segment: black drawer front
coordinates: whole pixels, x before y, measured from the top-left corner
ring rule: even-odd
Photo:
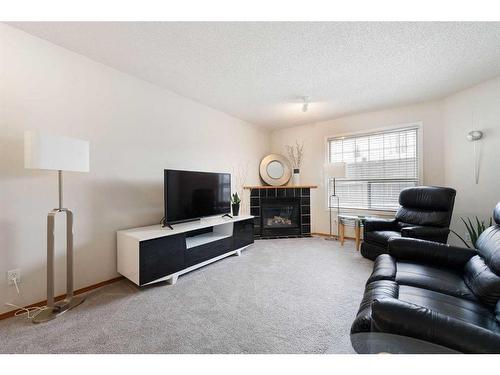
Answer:
[[[250,244],[254,242],[254,219],[247,219],[249,220],[239,221],[234,223],[233,232],[233,250],[238,249],[242,247]]]
[[[140,285],[142,285],[181,270],[185,267],[184,255],[185,251],[185,238],[184,234],[179,234],[140,242],[139,265]]]
[[[185,255],[186,268],[193,265],[200,263],[207,260],[231,251],[231,246],[232,240],[230,237],[228,238],[212,242],[195,247],[187,249]]]

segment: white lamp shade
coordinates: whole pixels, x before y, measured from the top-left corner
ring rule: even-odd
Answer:
[[[342,162],[339,162],[335,163],[329,163],[325,164],[324,169],[325,177],[328,178],[345,178],[346,174],[346,163]]]
[[[57,136],[31,131],[25,131],[24,136],[24,154],[25,168],[31,169],[59,170],[64,171],[89,172],[89,142],[83,140],[61,136]]]

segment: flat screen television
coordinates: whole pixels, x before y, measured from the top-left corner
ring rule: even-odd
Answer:
[[[229,173],[219,173],[188,171],[166,169],[164,172],[164,185],[165,223],[171,224],[189,221],[199,219],[203,217],[228,214],[230,213],[231,177]]]

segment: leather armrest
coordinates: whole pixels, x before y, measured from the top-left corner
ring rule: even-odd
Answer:
[[[372,302],[372,331],[388,333],[411,337],[430,342],[466,353],[500,353],[500,334],[466,322],[450,317],[427,308],[392,298],[385,298]]]
[[[396,220],[394,219],[388,219],[370,218],[366,218],[363,224],[365,233],[366,232],[376,231],[391,230],[396,230]]]
[[[388,242],[388,250],[389,254],[398,260],[407,261],[413,261],[433,264],[453,268],[462,269],[465,265],[473,256],[477,255],[476,251],[472,249],[457,247],[435,242],[410,238],[391,238]]]
[[[401,229],[401,236],[426,240],[442,242],[445,242],[450,231],[449,228],[434,227],[428,226],[412,226],[410,227],[405,227]]]

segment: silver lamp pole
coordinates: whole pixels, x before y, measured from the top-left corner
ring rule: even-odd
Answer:
[[[33,323],[39,323],[51,320],[82,303],[85,298],[81,296],[74,297],[73,268],[73,213],[63,206],[63,184],[62,171],[89,172],[89,141],[60,136],[56,136],[32,131],[26,131],[24,137],[25,168],[30,169],[55,170],[58,172],[58,207],[50,211],[47,216],[47,307],[41,311],[32,319]],[[66,217],[66,230],[67,282],[65,299],[57,302],[55,300],[55,221],[58,213],[64,213]]]
[[[336,237],[335,238],[332,232],[332,198],[337,198],[337,221],[340,209],[339,202],[339,198],[336,194],[335,183],[335,178],[333,178],[333,193],[329,198],[329,237],[325,238],[328,240],[338,240],[338,233]]]
[[[328,206],[329,210],[329,235],[326,240],[338,240],[338,232],[336,237],[334,237],[332,229],[332,199],[337,198],[337,222],[338,218],[340,209],[339,196],[336,195],[336,178],[341,178],[345,177],[345,165],[344,161],[339,163],[329,163],[324,166],[325,174],[328,179],[333,179],[333,194],[329,195],[329,202]]]
[[[63,208],[62,177],[62,171],[58,169],[58,197],[59,207],[50,211],[47,216],[47,307],[39,313],[32,319],[33,323],[40,323],[48,321],[73,308],[84,302],[85,297],[81,296],[74,296],[73,277],[73,214],[68,208]],[[55,259],[55,218],[58,213],[65,213],[66,217],[66,231],[67,279],[67,289],[65,299],[56,303],[54,290],[55,280],[55,269],[54,265]]]

